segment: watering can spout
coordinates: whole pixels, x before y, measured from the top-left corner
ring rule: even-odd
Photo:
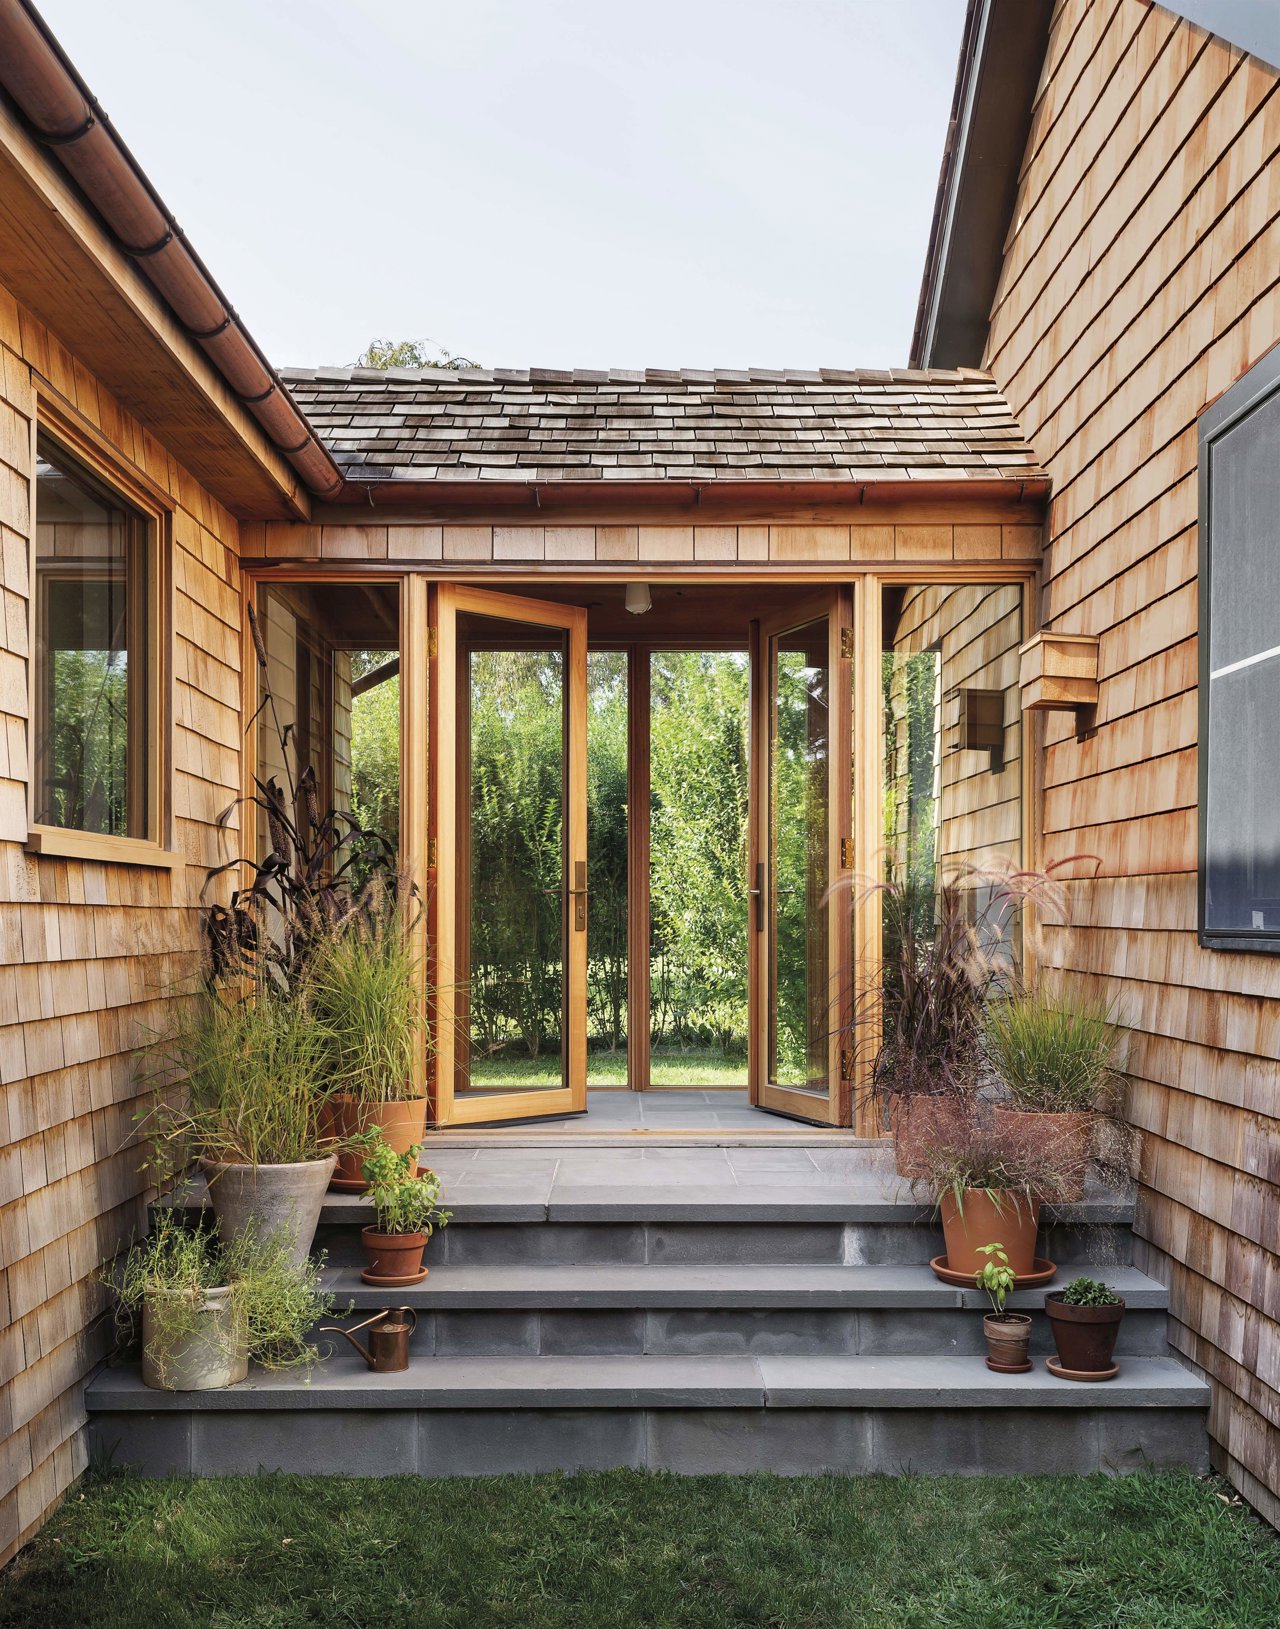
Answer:
[[[348,1340],[374,1373],[402,1372],[407,1369],[409,1339],[416,1327],[416,1312],[407,1306],[380,1311],[349,1329],[338,1326],[321,1326],[319,1333],[338,1333]],[[367,1328],[370,1332],[368,1348],[355,1338],[356,1333]]]

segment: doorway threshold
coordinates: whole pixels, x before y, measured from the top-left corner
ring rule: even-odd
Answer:
[[[596,1147],[767,1146],[784,1143],[790,1146],[876,1146],[875,1141],[857,1137],[851,1130],[825,1127],[779,1116],[751,1105],[745,1088],[714,1087],[632,1092],[603,1088],[588,1089],[586,1113],[571,1118],[486,1126],[471,1125],[428,1131],[424,1143],[436,1147]]]

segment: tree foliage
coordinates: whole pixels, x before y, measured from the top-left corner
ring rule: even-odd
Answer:
[[[355,362],[354,366],[381,369],[400,368],[429,368],[462,369],[479,367],[478,363],[460,354],[453,354],[446,348],[429,339],[394,340],[390,338],[373,338]]]

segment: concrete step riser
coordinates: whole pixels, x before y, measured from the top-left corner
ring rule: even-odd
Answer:
[[[564,1222],[545,1221],[524,1223],[454,1223],[431,1239],[426,1258],[429,1264],[471,1266],[626,1264],[811,1264],[862,1265],[923,1264],[943,1250],[941,1229],[900,1223]],[[1132,1235],[1127,1225],[1107,1223],[1085,1227],[1053,1227],[1042,1233],[1038,1252],[1057,1262],[1086,1261],[1126,1265],[1132,1262]],[[331,1266],[356,1266],[364,1264],[357,1226],[323,1223],[316,1235],[316,1248],[326,1250]]]
[[[415,1356],[561,1356],[652,1355],[691,1356],[735,1355],[816,1356],[982,1355],[985,1351],[981,1312],[951,1308],[724,1308],[701,1310],[692,1308],[449,1310],[419,1313],[411,1348]],[[1166,1314],[1161,1310],[1131,1309],[1121,1326],[1117,1355],[1162,1357],[1168,1355]],[[1033,1312],[1032,1353],[1043,1356],[1055,1352],[1052,1333],[1044,1313]],[[315,1337],[322,1347],[341,1338],[326,1335]]]
[[[1184,1466],[1199,1471],[1208,1469],[1203,1408],[1095,1408],[638,1408],[507,1409],[257,1410],[235,1413],[101,1411],[90,1418],[90,1453],[117,1466],[132,1466],[146,1474],[251,1475],[262,1469],[314,1474],[458,1476],[634,1467],[690,1474],[766,1471],[778,1474],[1053,1474],[1117,1473]]]

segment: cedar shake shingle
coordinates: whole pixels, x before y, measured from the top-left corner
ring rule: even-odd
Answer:
[[[1035,477],[1042,473],[1003,397],[988,377],[972,371],[798,370],[487,370],[328,368],[281,370],[292,395],[348,479],[373,482],[396,479],[548,482],[605,476],[647,481],[705,479],[867,480],[871,479]]]

